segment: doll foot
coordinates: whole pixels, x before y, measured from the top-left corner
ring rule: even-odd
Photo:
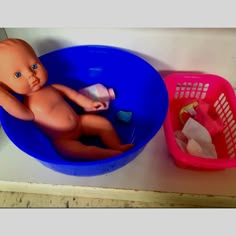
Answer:
[[[133,147],[134,147],[134,144],[123,144],[122,146],[121,144],[119,150],[124,152],[127,151]]]

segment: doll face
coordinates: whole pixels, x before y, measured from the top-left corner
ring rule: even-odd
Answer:
[[[29,95],[33,92],[38,90],[46,83],[47,79],[47,72],[44,67],[41,63],[33,50],[30,45],[25,42],[21,40],[14,39],[11,39],[0,42],[0,79],[8,88],[17,93],[25,95]]]

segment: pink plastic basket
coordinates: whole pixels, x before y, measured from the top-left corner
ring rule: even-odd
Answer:
[[[167,145],[172,156],[177,166],[184,168],[202,170],[220,170],[222,169],[236,167],[236,100],[234,91],[231,85],[228,81],[221,77],[213,74],[175,73],[167,76],[164,80],[167,87],[169,99],[169,107],[166,119],[164,123],[164,129]],[[180,109],[182,108],[183,101],[191,98],[209,102],[214,108],[216,113],[220,118],[224,125],[223,132],[215,136],[212,141],[215,146],[217,154],[217,159],[205,158],[191,155],[182,151],[177,144],[173,133],[177,130],[181,130],[183,126],[180,121],[179,116]]]

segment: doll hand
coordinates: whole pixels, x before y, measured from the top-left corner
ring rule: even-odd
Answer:
[[[105,108],[106,106],[106,104],[101,102],[96,101],[92,102],[91,110],[92,109],[94,111]]]

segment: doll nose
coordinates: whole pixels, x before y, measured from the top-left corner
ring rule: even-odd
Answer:
[[[30,80],[35,78],[35,72],[36,71],[30,70],[28,72],[28,77]]]
[[[35,76],[34,72],[33,74],[32,72],[28,77],[28,83],[31,84],[38,80]]]

